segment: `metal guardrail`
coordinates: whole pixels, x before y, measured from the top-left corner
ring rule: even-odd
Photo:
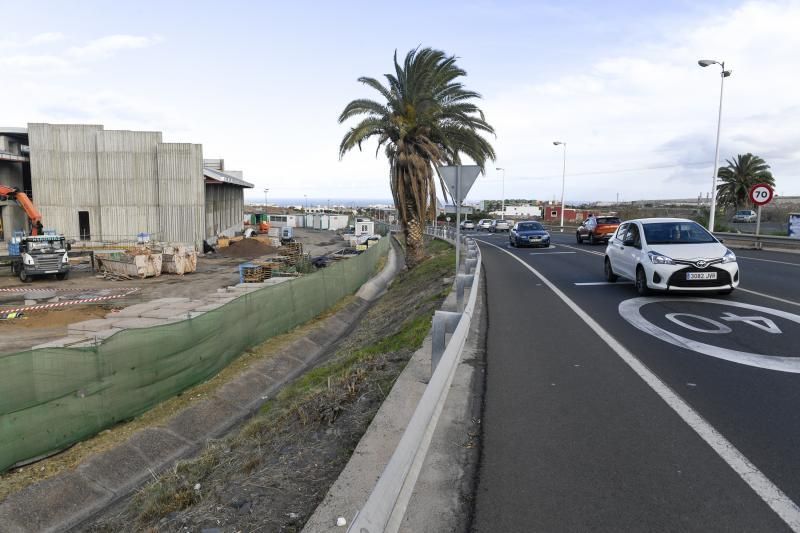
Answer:
[[[743,243],[752,244],[754,248],[761,249],[764,245],[772,247],[794,250],[800,249],[800,239],[778,236],[760,235],[726,232],[715,232],[714,235],[718,238],[727,242]]]
[[[400,525],[421,469],[442,410],[468,335],[477,299],[477,288],[481,269],[480,251],[474,240],[462,236],[466,259],[462,264],[465,272],[456,274],[457,312],[436,311],[433,319],[432,330],[431,378],[394,452],[363,507],[358,513],[348,529],[348,533],[363,533],[396,532]],[[453,243],[454,232],[441,228],[430,227],[426,229],[426,234]],[[452,334],[449,342],[445,343],[448,332]],[[466,288],[471,288],[467,297]]]

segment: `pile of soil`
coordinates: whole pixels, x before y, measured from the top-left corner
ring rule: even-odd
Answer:
[[[223,248],[216,248],[217,254],[222,257],[251,258],[267,255],[277,252],[277,248],[275,248],[258,240],[249,238],[230,243],[230,246]]]
[[[24,314],[22,318],[10,320],[0,320],[0,331],[8,331],[14,329],[32,329],[62,327],[77,322],[104,317],[114,307],[107,305],[94,306],[90,305],[75,305],[77,306],[38,311],[33,311]]]

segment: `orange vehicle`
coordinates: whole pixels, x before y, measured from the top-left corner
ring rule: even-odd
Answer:
[[[595,216],[591,215],[581,225],[576,232],[576,239],[579,244],[588,239],[591,244],[595,244],[599,242],[607,243],[610,238],[616,233],[621,221],[617,216]]]
[[[19,190],[15,188],[3,185],[0,185],[0,197],[6,197],[16,201],[19,206],[24,210],[30,221],[31,226],[30,233],[33,236],[41,235],[43,233],[42,216],[25,192]]]

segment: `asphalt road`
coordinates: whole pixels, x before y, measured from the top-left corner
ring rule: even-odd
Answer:
[[[509,248],[506,235],[479,236],[487,283],[488,326],[486,395],[483,422],[483,445],[473,524],[478,532],[579,531],[800,531],[800,439],[800,254],[738,250],[742,287],[729,296],[671,295],[639,300],[632,283],[603,284],[603,245],[576,245],[573,234],[554,234],[551,249]]]

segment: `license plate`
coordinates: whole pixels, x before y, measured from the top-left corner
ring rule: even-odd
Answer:
[[[532,242],[536,241],[540,241],[542,239],[538,237],[531,237],[529,240]]]
[[[697,273],[686,273],[686,280],[717,280],[717,272],[699,272]]]
[[[58,270],[51,270],[49,271],[45,271],[45,274],[51,274],[58,273]]]

